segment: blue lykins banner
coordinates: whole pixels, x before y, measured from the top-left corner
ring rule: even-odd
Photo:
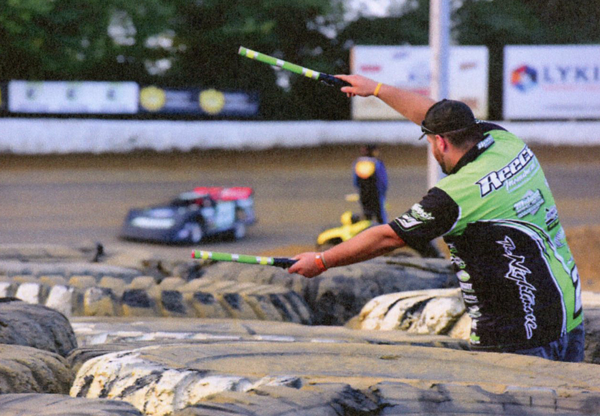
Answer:
[[[152,86],[147,86],[140,89],[139,111],[143,113],[172,114],[225,117],[256,117],[259,112],[259,103],[258,94],[241,91],[224,91],[213,89],[169,89]]]
[[[503,104],[503,119],[520,120],[553,120],[600,119],[600,45],[509,45],[504,47]]]

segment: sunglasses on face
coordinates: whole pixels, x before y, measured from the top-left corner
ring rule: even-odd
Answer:
[[[421,124],[421,132],[423,133],[419,138],[418,140],[420,140],[427,135],[435,135],[436,133],[426,127],[425,126],[423,121]]]
[[[444,134],[458,132],[462,130],[466,130],[480,123],[480,121],[479,120],[475,120],[475,124],[474,124],[470,126],[451,131],[441,132],[437,133],[428,128],[424,126],[424,120],[421,124],[421,130],[422,134],[419,139],[420,140],[427,135],[442,135]]]

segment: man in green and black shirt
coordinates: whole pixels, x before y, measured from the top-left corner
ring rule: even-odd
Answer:
[[[436,103],[429,98],[356,75],[339,77],[352,85],[341,90],[349,95],[369,96],[378,91],[377,97],[420,126],[430,144],[431,150],[446,176],[433,187],[422,200],[390,223],[368,229],[354,238],[323,253],[303,253],[295,257],[299,261],[290,268],[290,272],[312,277],[331,267],[346,265],[369,259],[406,245],[420,245],[442,235],[448,245],[467,309],[472,321],[470,341],[472,349],[533,355],[560,361],[582,361],[584,345],[583,315],[579,274],[559,219],[555,202],[539,162],[534,154],[523,141],[496,124],[477,121],[469,107],[460,101],[444,100]]]

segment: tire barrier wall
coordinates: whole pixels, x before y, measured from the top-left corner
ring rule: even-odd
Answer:
[[[585,364],[558,363],[531,357],[509,358],[504,355],[427,347],[426,337],[405,336],[401,331],[353,331],[346,328],[316,327],[289,323],[249,322],[240,325],[234,319],[200,323],[194,320],[152,319],[121,320],[89,318],[76,318],[79,332],[88,333],[85,329],[128,332],[146,340],[143,347],[119,340],[72,350],[66,360],[58,354],[29,346],[1,344],[0,407],[3,416],[47,415],[86,416],[246,415],[259,413],[266,416],[286,414],[353,415],[434,414],[596,415],[600,396],[596,367]],[[18,312],[32,312],[30,324],[36,321],[35,315],[49,311],[42,306],[7,300],[0,304],[1,320]],[[68,326],[68,322],[52,311],[47,318],[58,326]],[[184,340],[171,337],[173,329],[193,335],[193,339]]]
[[[79,335],[89,336],[94,331],[105,332],[108,343],[73,349],[72,342],[64,342],[62,333],[74,334],[69,322],[57,312],[42,306],[6,299],[0,305],[0,321],[9,324],[0,328],[0,333],[14,332],[11,339],[23,338],[25,342],[12,346],[0,339],[0,405],[2,416],[49,415],[61,414],[65,416],[108,415],[185,416],[206,414],[253,415],[259,407],[265,416],[289,413],[378,415],[403,414],[428,415],[433,413],[534,415],[541,414],[597,414],[600,395],[596,368],[587,364],[558,363],[533,357],[511,357],[504,354],[467,352],[459,349],[432,348],[441,337],[408,335],[403,331],[354,331],[343,327],[301,325],[283,322],[225,320],[147,319],[141,317],[130,320],[87,318],[73,318]],[[18,335],[24,330],[36,330],[39,323],[43,331],[54,336],[58,354],[42,346],[35,337]],[[409,298],[443,299],[452,297],[456,290],[430,290],[411,293]],[[126,285],[154,288],[153,278],[141,276]],[[233,282],[197,279],[183,284],[202,282],[226,290]],[[159,283],[166,289],[182,287],[181,278],[167,278]],[[600,305],[600,295],[587,293],[583,299],[586,306]],[[134,336],[141,341],[134,342],[113,338],[113,334]],[[256,286],[234,282],[242,290],[258,290]],[[177,336],[184,333],[189,335],[184,339]]]
[[[234,281],[203,279],[187,281],[178,277],[171,277],[163,279],[158,283],[156,278],[151,276],[136,276],[129,281],[119,276],[101,275],[66,275],[62,274],[0,276],[0,297],[14,297],[30,303],[43,305],[57,310],[67,316],[93,316],[188,317],[252,319],[313,324],[312,312],[302,298],[295,292],[280,286],[246,283],[240,284]]]
[[[30,258],[21,250],[17,262],[3,250],[3,255],[11,260],[0,262],[0,297],[13,297],[56,309],[67,316],[136,316],[256,319],[322,325],[342,325],[359,313],[362,307],[371,299],[382,294],[449,287],[456,284],[449,263],[442,259],[425,259],[410,256],[386,257],[355,265],[332,269],[311,280],[277,268],[205,261],[180,264],[169,268],[181,275],[164,277],[157,270],[165,265],[146,260],[137,262],[138,268],[121,267],[107,264],[76,261],[64,261],[65,254],[55,254],[55,262],[48,262],[53,256],[35,251],[36,259]],[[34,262],[43,254],[43,262]]]
[[[204,268],[203,278],[233,280],[237,282],[283,286],[300,295],[312,311],[314,323],[320,325],[343,325],[359,313],[365,304],[375,297],[385,294],[416,290],[422,290],[452,287],[456,285],[456,280],[447,260],[439,259],[427,259],[416,257],[383,257],[366,262],[328,270],[321,275],[310,280],[298,275],[291,275],[285,271],[276,268],[256,266],[250,267],[232,263],[218,263]]]

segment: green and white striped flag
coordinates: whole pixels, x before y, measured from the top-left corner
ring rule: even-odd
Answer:
[[[248,49],[240,45],[238,52],[239,55],[281,68],[290,72],[305,76],[312,79],[321,81],[330,86],[350,86],[350,84],[329,74],[323,73],[294,64],[259,52]]]
[[[192,255],[192,259],[198,259],[220,261],[242,263],[246,264],[263,265],[274,266],[283,268],[287,268],[294,264],[297,261],[289,258],[267,257],[219,252],[215,252],[198,250],[193,250]]]

